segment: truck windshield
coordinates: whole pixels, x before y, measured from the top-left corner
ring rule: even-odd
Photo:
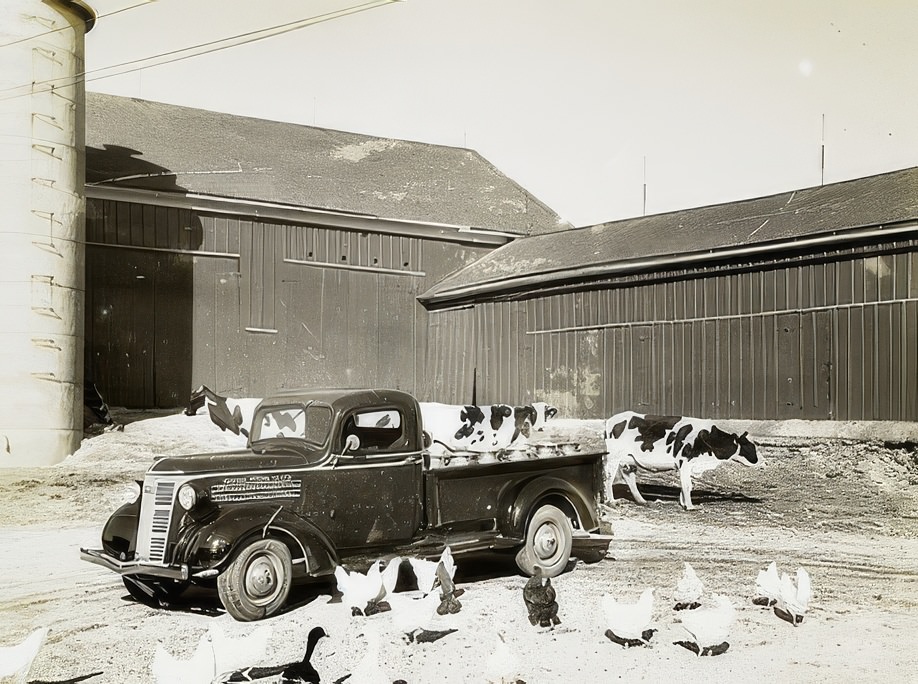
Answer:
[[[326,443],[331,423],[332,412],[328,406],[293,404],[295,405],[274,406],[262,409],[256,415],[252,425],[251,439],[252,443],[263,440],[274,439],[289,439],[302,440],[306,445],[318,448]]]

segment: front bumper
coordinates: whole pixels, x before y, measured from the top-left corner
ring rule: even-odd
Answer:
[[[147,564],[136,561],[123,561],[112,556],[101,549],[90,549],[80,548],[80,559],[99,565],[122,575],[140,575],[165,578],[184,581],[190,580],[190,572],[187,564],[167,566]]]

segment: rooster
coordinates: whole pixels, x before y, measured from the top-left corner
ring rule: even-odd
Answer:
[[[655,588],[648,588],[642,592],[636,603],[632,604],[620,603],[610,593],[602,596],[602,607],[608,628],[604,634],[612,641],[625,647],[647,645],[654,633],[658,630],[651,628],[654,594]]]

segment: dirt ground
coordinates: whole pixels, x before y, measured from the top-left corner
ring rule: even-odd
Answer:
[[[616,535],[607,558],[595,564],[578,563],[554,581],[562,624],[550,629],[531,626],[521,595],[525,580],[506,559],[458,557],[462,611],[438,620],[458,631],[432,644],[407,643],[387,614],[354,618],[334,596],[333,583],[296,589],[289,611],[260,623],[238,623],[224,613],[213,595],[197,591],[172,609],[152,609],[130,600],[118,576],[78,559],[80,546],[98,547],[101,527],[116,506],[136,495],[136,484],[154,455],[214,449],[224,437],[205,417],[148,413],[123,415],[125,430],[87,438],[79,451],[57,466],[0,471],[0,646],[19,642],[33,629],[45,625],[51,630],[29,676],[32,682],[90,681],[94,683],[153,682],[151,663],[158,644],[177,657],[188,657],[210,626],[240,637],[268,625],[271,638],[258,666],[301,659],[308,631],[318,624],[326,630],[312,661],[326,683],[355,672],[362,660],[375,658],[389,682],[483,682],[499,676],[532,684],[589,681],[914,682],[918,653],[910,644],[918,630],[918,445],[910,439],[781,436],[781,429],[749,430],[766,462],[765,468],[721,467],[696,481],[693,497],[700,509],[686,512],[678,506],[675,478],[665,474],[638,481],[651,504],[639,507],[625,496],[605,508],[604,519]],[[729,596],[738,610],[727,653],[701,658],[673,643],[688,637],[672,608],[672,592],[687,560],[705,584],[705,598],[714,592]],[[773,560],[788,573],[805,566],[812,578],[813,598],[803,623],[796,627],[751,602],[756,573]],[[604,592],[632,602],[644,587],[656,587],[654,615],[658,630],[649,647],[625,649],[606,639],[600,600]],[[599,446],[599,421],[557,421],[545,438]],[[498,673],[495,653],[503,651],[508,666]],[[418,594],[404,577],[400,587],[408,596]]]

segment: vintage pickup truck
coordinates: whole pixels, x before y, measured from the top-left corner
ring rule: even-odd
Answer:
[[[81,558],[120,573],[131,596],[148,603],[170,600],[193,584],[216,586],[222,604],[236,619],[246,621],[270,616],[284,607],[293,581],[332,575],[336,566],[357,558],[406,556],[435,557],[448,545],[454,554],[487,550],[514,552],[518,568],[531,575],[539,565],[548,577],[562,573],[572,555],[588,561],[604,557],[611,536],[599,534],[598,505],[602,490],[602,453],[562,453],[488,463],[455,457],[448,466],[430,456],[416,398],[400,390],[301,390],[263,400],[255,411],[246,449],[157,459],[143,478],[140,497],[116,510],[102,530],[102,549],[81,549]]]

